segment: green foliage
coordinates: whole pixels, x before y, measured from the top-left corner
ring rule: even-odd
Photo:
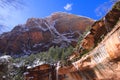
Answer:
[[[31,55],[27,57],[23,57],[14,59],[15,64],[17,61],[17,63],[22,62],[23,62],[24,65],[28,64],[32,64],[34,60],[35,61],[37,59],[39,59],[41,61],[45,61],[49,63],[53,63],[58,61],[61,60],[65,60],[65,58],[71,54],[73,50],[73,47],[69,46],[71,47],[65,48],[56,47],[52,47],[46,52],[42,52],[35,54],[31,54]]]
[[[22,62],[22,66],[28,65],[32,65],[33,64],[35,60],[39,59],[39,61],[44,61],[48,63],[58,63],[56,62],[61,61],[61,64],[66,65],[71,64],[71,62],[67,62],[66,59],[73,51],[73,47],[71,46],[67,48],[61,48],[57,46],[55,47],[50,47],[48,51],[44,52],[36,53],[37,54],[32,54],[29,56],[25,57],[17,58],[12,61],[15,63],[20,63],[21,64]],[[21,77],[23,73],[24,72],[18,72],[23,70],[19,69],[21,70],[17,69],[18,74],[14,76],[14,80],[23,80],[23,77]],[[84,34],[84,35],[81,35],[78,42],[78,48],[80,44],[82,39],[83,39],[86,33],[89,31],[90,27],[88,27]],[[75,60],[80,58],[80,56],[79,56],[74,60],[72,61],[76,61]]]
[[[117,1],[113,7],[113,9],[117,9],[120,10],[120,1],[118,1],[118,3]]]
[[[70,55],[73,50],[73,47],[69,46],[71,47],[66,48],[54,47],[56,48],[52,47],[51,47],[47,53],[44,53],[47,55],[46,59],[47,61],[51,60],[57,62],[55,61],[63,60],[69,55]],[[44,58],[45,58],[45,57],[44,56]]]
[[[13,76],[12,80],[24,80],[23,77],[23,75],[24,71],[21,67],[23,67],[27,65],[32,65],[36,59],[39,59],[41,61],[46,61],[48,63],[56,63],[58,61],[65,61],[65,58],[72,53],[73,49],[73,47],[69,46],[71,47],[65,48],[56,47],[52,47],[46,52],[42,52],[34,54],[29,55],[31,56],[24,57],[13,59],[13,63],[19,64],[21,66],[20,68],[13,70],[16,72],[13,72],[17,75]]]
[[[24,73],[21,69],[20,69],[16,69],[18,70],[14,70],[16,71],[16,76],[15,74],[12,78],[12,80],[24,80],[23,72]]]
[[[78,50],[80,47],[81,42],[89,31],[90,31],[91,27],[92,26],[88,26],[83,34],[80,36],[79,37],[76,47],[75,49],[74,47],[74,51],[78,51]]]

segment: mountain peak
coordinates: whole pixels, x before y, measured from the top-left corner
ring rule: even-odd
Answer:
[[[33,53],[49,50],[48,49],[52,46],[67,47],[71,45],[75,46],[78,40],[79,36],[82,36],[83,32],[85,31],[88,26],[92,25],[92,24],[94,21],[92,19],[81,17],[71,14],[70,14],[63,12],[56,12],[58,13],[54,13],[50,16],[45,18],[29,18],[26,22],[26,23],[21,25],[15,26],[15,27],[11,32],[4,34],[3,33],[0,37],[1,38],[0,43],[0,52],[2,53],[6,52],[6,54],[11,54],[22,53],[27,55]]]

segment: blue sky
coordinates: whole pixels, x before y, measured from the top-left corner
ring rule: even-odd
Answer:
[[[100,17],[101,16],[97,16],[96,12],[95,12],[98,7],[105,3],[111,1],[109,0],[35,0],[37,1],[32,0],[28,3],[30,3],[30,8],[32,9],[30,13],[31,13],[31,16],[36,17],[44,17],[49,15],[54,12],[59,12],[59,11],[64,12],[73,13],[71,14],[81,15],[93,18],[94,19],[99,19]],[[69,10],[68,8],[68,10],[64,8],[67,4],[70,5],[71,9]]]
[[[11,27],[11,30],[15,25],[20,24],[24,24],[28,18],[34,17],[37,18],[43,18],[50,15],[51,14],[55,12],[64,12],[73,13],[71,14],[86,16],[96,20],[100,19],[100,18],[107,12],[103,10],[107,8],[111,8],[110,7],[112,4],[111,5],[110,0],[22,0],[24,1],[24,5],[20,6],[22,7],[17,9],[9,5],[4,8],[0,7],[0,24],[6,25]],[[105,8],[100,7],[104,4],[105,6]],[[0,3],[1,5],[1,1]]]

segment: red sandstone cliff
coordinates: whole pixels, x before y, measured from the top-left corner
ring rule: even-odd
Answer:
[[[56,76],[51,73],[53,70],[55,70],[50,68],[52,67],[48,68],[51,69],[50,71],[50,72],[48,72],[46,68],[41,66],[43,65],[39,65],[36,67],[35,67],[28,69],[28,71],[29,73],[25,75],[26,80],[29,80],[30,77],[34,77],[33,78],[32,80],[38,80],[39,76],[44,76],[48,77],[48,79],[46,79],[45,78],[42,80],[49,80],[49,79],[56,80],[120,80],[120,1],[118,1],[114,6],[105,16],[105,17],[100,20],[95,22],[91,27],[90,33],[86,35],[81,43],[77,49],[69,58],[72,58],[68,60],[71,60],[79,56],[75,54],[79,54],[83,53],[84,50],[89,50],[89,52],[87,53],[78,60],[75,61],[71,64],[65,65],[67,64],[60,66],[62,65],[57,65],[55,69],[56,70],[54,73],[56,74]],[[36,72],[34,72],[34,75],[31,75],[31,73],[35,70],[33,69],[37,69],[38,73],[39,71],[40,73],[41,69],[37,67],[41,67],[44,68],[44,72],[45,70],[46,72],[51,74],[43,75],[45,74],[39,74]],[[51,75],[54,76],[54,79],[52,79]],[[34,76],[36,75],[38,75],[38,76]],[[44,65],[46,64],[42,64]],[[102,36],[103,35],[105,36]]]
[[[88,18],[77,16],[71,14],[63,13],[55,13],[50,16],[43,19],[41,18],[32,18],[28,19],[26,23],[22,25],[15,26],[15,27],[12,31],[5,33],[1,35],[0,36],[0,51],[1,53],[12,54],[17,54],[22,53],[27,54],[34,53],[47,50],[49,47],[53,46],[66,47],[70,45],[71,45],[75,46],[78,40],[79,36],[85,31],[88,26],[92,25],[92,24],[94,21]]]

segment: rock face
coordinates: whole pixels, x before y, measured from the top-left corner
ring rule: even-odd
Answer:
[[[87,54],[82,57],[81,59],[74,62],[73,62],[71,66],[67,66],[59,68],[59,74],[70,74],[74,73],[72,74],[75,76],[69,75],[69,77],[72,76],[75,80],[79,80],[83,79],[83,75],[82,77],[83,74],[84,76],[87,80],[92,80],[90,79],[97,80],[119,80],[120,78],[118,75],[120,75],[120,53],[119,55],[120,50],[119,48],[120,42],[119,38],[120,28],[120,20],[116,25],[114,29],[106,36],[98,46]],[[77,75],[82,78],[80,79],[78,79],[76,75]],[[82,74],[77,73],[77,72],[81,72]],[[114,38],[114,43],[113,41]],[[107,71],[107,75],[106,73]]]
[[[10,32],[5,33],[1,35],[0,36],[0,52],[2,53],[14,55],[13,54],[21,53],[26,54],[34,53],[47,50],[49,47],[53,46],[66,47],[70,45],[75,46],[78,40],[79,36],[81,36],[88,26],[92,25],[92,24],[94,21],[88,18],[77,16],[71,14],[63,13],[55,13],[50,16],[43,19],[41,18],[31,18],[27,20],[26,24],[15,26],[15,28]]]
[[[24,73],[25,77],[26,75],[25,80],[31,80],[29,79],[34,80],[40,80],[38,79],[43,80],[56,80],[56,78],[57,74],[56,76],[55,66],[52,65],[52,66],[48,64],[43,64],[39,66],[37,66],[33,69],[34,68],[30,69],[32,68],[26,70],[28,71]]]
[[[106,35],[108,33],[114,28],[116,23],[119,21],[120,17],[120,1],[118,1],[113,7],[103,18],[99,20],[94,23],[93,24],[91,27],[90,31],[88,33],[81,42],[79,46],[78,45],[76,51],[72,54],[71,55],[69,59],[77,56],[83,54],[81,53],[85,53],[83,52],[87,50],[89,51],[98,45],[99,42],[103,40],[103,39]]]
[[[11,80],[12,78],[10,74],[12,66],[12,58],[10,56],[4,55],[6,56],[1,56],[0,59],[0,80]]]
[[[105,17],[100,20],[95,22],[91,27],[90,33],[86,35],[82,42],[80,44],[78,50],[75,51],[77,52],[73,52],[73,54],[68,58],[70,58],[69,61],[76,58],[76,60],[70,64],[61,65],[61,64],[56,66],[55,70],[57,77],[53,79],[51,78],[52,80],[120,80],[120,43],[120,1],[118,1],[114,6],[105,16]],[[84,52],[81,50],[89,50],[89,52],[88,53],[83,55],[82,58],[80,54]],[[34,75],[30,75],[31,73],[26,76],[27,77],[26,80],[28,80],[29,76],[30,77]],[[32,80],[39,80],[34,77]],[[44,68],[46,67],[43,67],[44,71],[46,71],[48,70]],[[35,67],[34,66],[33,70],[36,68],[39,66]],[[77,59],[77,57],[80,57],[81,57],[81,58]],[[102,35],[106,36],[103,38],[102,38],[103,36]],[[42,79],[45,80],[50,80],[48,79]],[[62,79],[60,77],[58,76],[62,76]],[[77,55],[78,52],[79,55]],[[41,64],[39,67],[41,66],[42,68]],[[38,72],[40,70],[39,68]],[[49,77],[49,76],[50,75],[46,76]],[[92,51],[91,49],[92,47]],[[52,69],[51,71],[53,71]],[[38,77],[37,75],[36,77]]]

